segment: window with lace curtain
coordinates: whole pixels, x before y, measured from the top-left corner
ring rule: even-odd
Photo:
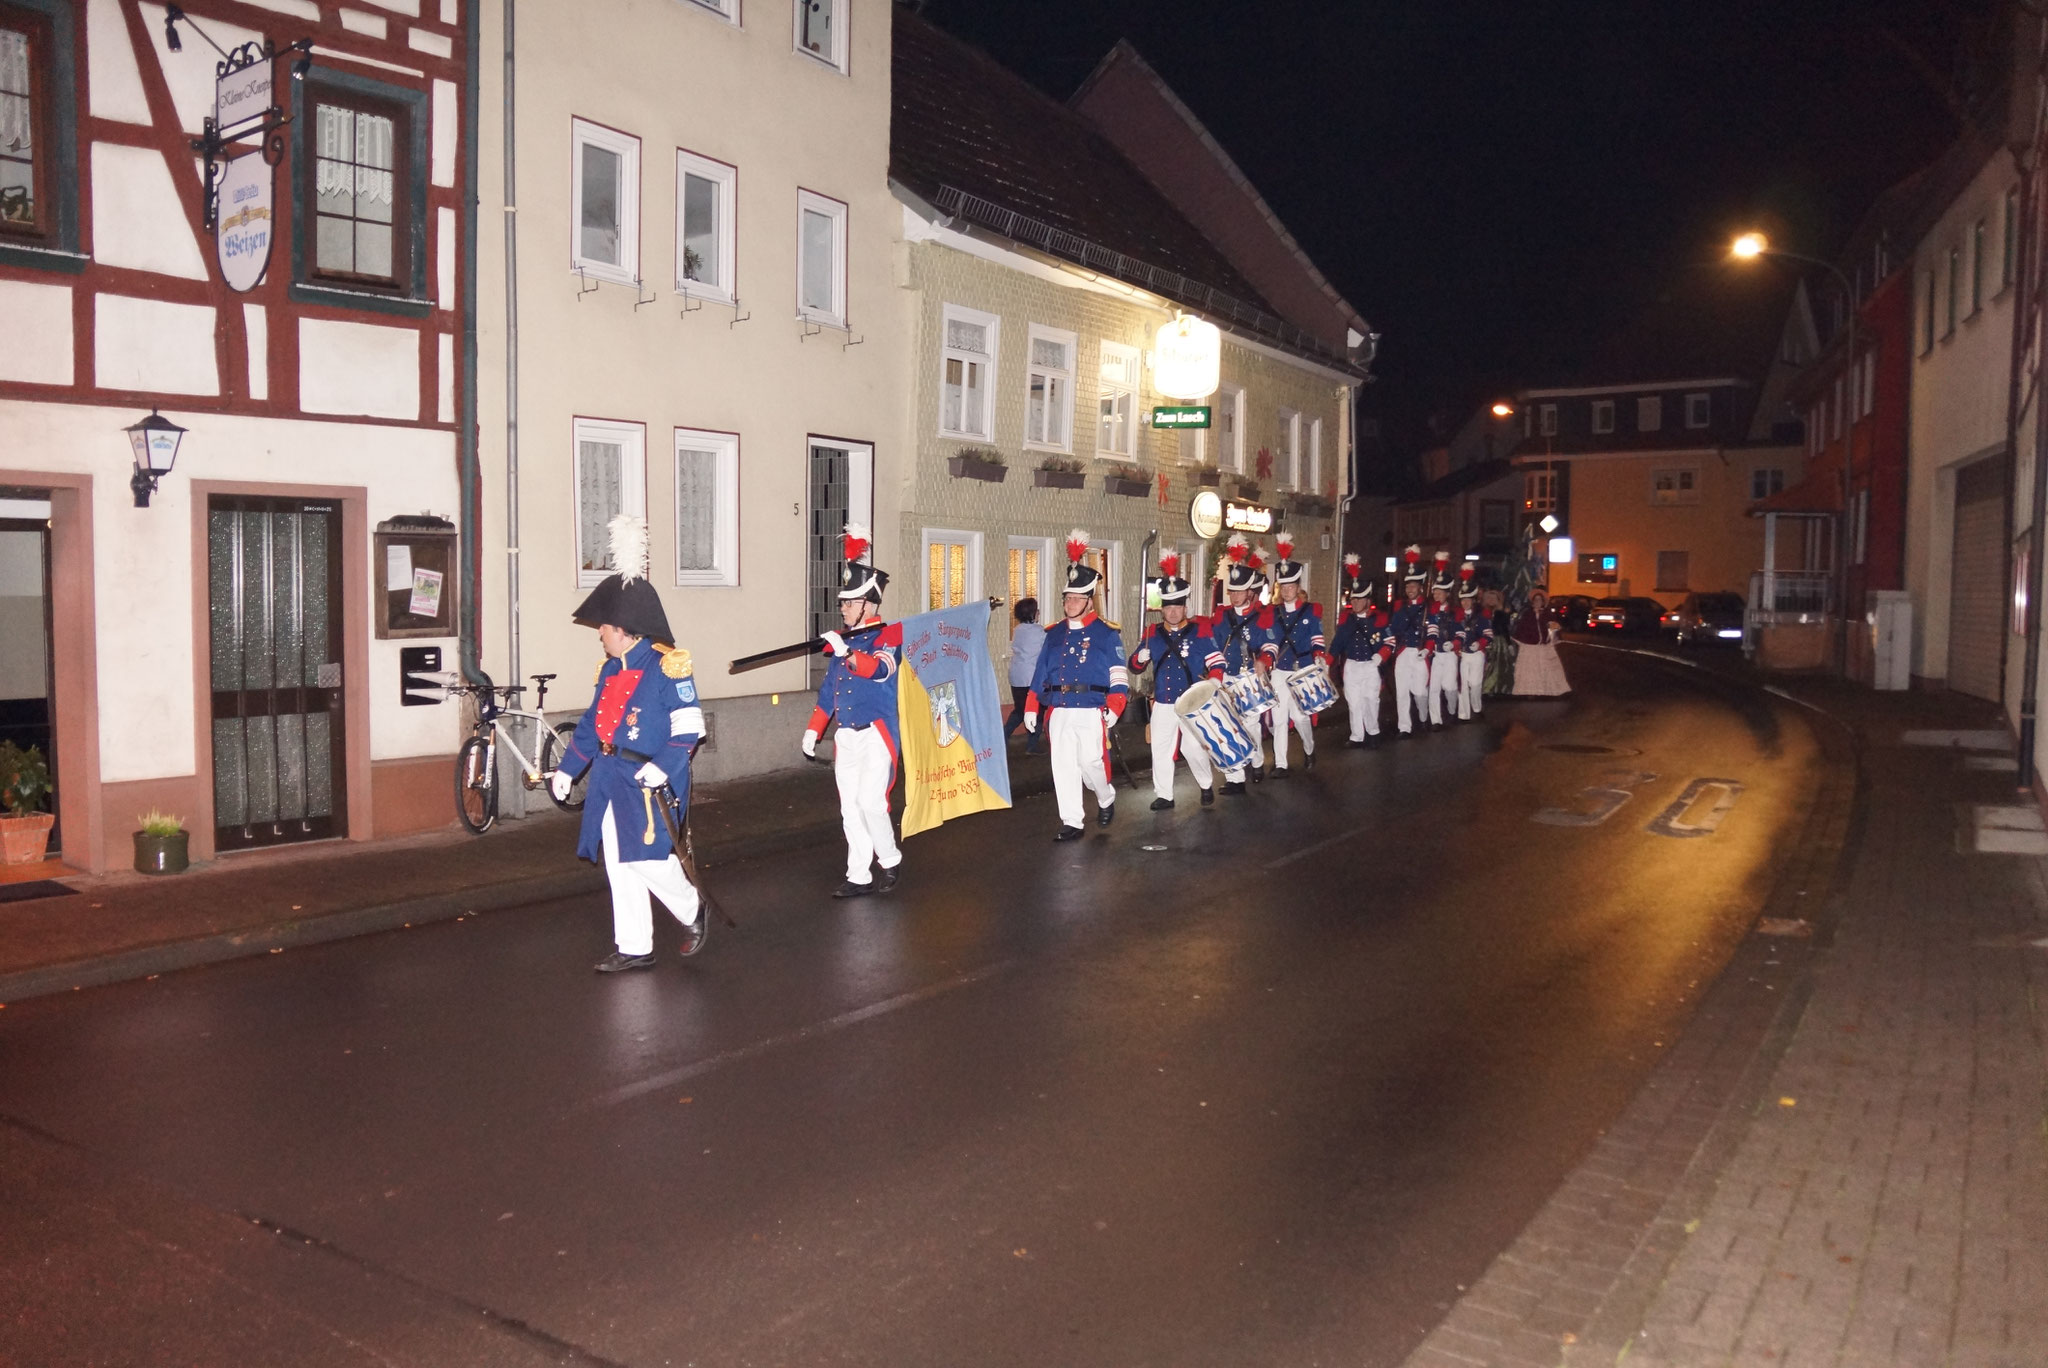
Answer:
[[[609,522],[621,512],[645,517],[645,432],[641,424],[593,419],[576,419],[574,425],[574,472],[575,476],[578,584],[593,588],[616,568],[610,557]]]
[[[991,403],[999,324],[996,315],[945,303],[941,315],[941,359],[939,433],[943,436],[993,438]]]
[[[676,583],[680,586],[738,586],[738,438],[737,434],[677,428],[675,438]]]
[[[47,161],[41,130],[43,93],[40,73],[44,28],[28,15],[0,5],[0,232],[40,234],[47,229],[48,207],[43,185]]]
[[[405,274],[402,259],[408,236],[399,226],[407,221],[401,199],[406,189],[399,165],[403,113],[395,108],[338,99],[324,94],[314,103],[311,166],[314,222],[313,269],[318,275],[379,284],[397,284]]]

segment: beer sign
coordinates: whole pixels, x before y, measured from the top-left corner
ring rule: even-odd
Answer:
[[[235,292],[248,292],[261,281],[271,255],[274,235],[274,169],[260,152],[250,152],[225,163],[218,186],[216,233],[217,254],[224,282]]]

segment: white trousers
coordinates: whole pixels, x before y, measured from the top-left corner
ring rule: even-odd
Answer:
[[[1431,658],[1428,697],[1429,719],[1432,725],[1440,725],[1447,715],[1457,716],[1459,684],[1459,653],[1454,649],[1441,649]]]
[[[1151,734],[1152,772],[1156,797],[1173,798],[1176,752],[1184,757],[1189,771],[1199,787],[1206,790],[1213,785],[1213,770],[1211,761],[1195,731],[1170,706],[1155,704],[1152,711]]]
[[[1276,669],[1271,671],[1271,681],[1275,695],[1275,706],[1271,714],[1274,738],[1274,768],[1281,771],[1289,768],[1290,748],[1287,731],[1290,723],[1301,737],[1304,756],[1312,755],[1314,748],[1313,715],[1301,710],[1287,684],[1295,672]]]
[[[1379,661],[1375,658],[1370,660],[1348,660],[1344,662],[1342,682],[1348,706],[1350,740],[1361,743],[1367,735],[1378,736],[1382,680]]]
[[[1483,696],[1487,654],[1484,650],[1461,653],[1459,661],[1460,691],[1458,716],[1462,721],[1483,712]]]
[[[1396,718],[1399,733],[1410,734],[1415,726],[1425,719],[1426,699],[1429,693],[1429,664],[1422,647],[1400,649],[1394,659],[1394,679],[1396,690]]]
[[[873,879],[871,867],[878,860],[883,869],[895,869],[902,861],[889,811],[889,793],[895,763],[879,726],[857,730],[838,728],[834,734],[834,768],[848,853],[846,880],[857,885],[869,885]]]
[[[1115,803],[1116,795],[1108,774],[1106,723],[1101,709],[1082,707],[1058,707],[1050,710],[1050,720],[1044,723],[1059,815],[1062,825],[1079,828],[1084,822],[1083,785],[1094,792],[1099,808],[1107,809]]]
[[[695,888],[688,882],[675,852],[662,861],[621,861],[613,808],[608,807],[601,820],[601,839],[612,896],[616,948],[622,954],[635,956],[653,953],[653,926],[650,896],[658,897],[683,925],[692,925],[701,914]]]

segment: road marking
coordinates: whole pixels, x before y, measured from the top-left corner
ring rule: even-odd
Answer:
[[[613,1107],[704,1075],[731,1064],[764,1055],[782,1047],[822,1037],[988,980],[1017,966],[1021,959],[1008,959],[938,983],[912,990],[761,1041],[726,1051],[602,1093],[577,1106],[577,1111]]]
[[[1268,872],[1280,868],[1375,830],[1375,826],[1360,826],[1268,862],[1264,867]]]
[[[1578,791],[1576,806],[1569,808],[1544,808],[1531,815],[1530,820],[1541,824],[1569,827],[1592,827],[1602,824],[1633,796],[1631,789],[1655,781],[1658,776],[1653,773],[1620,771],[1604,776],[1601,782]]]
[[[1744,787],[1738,780],[1702,777],[1694,779],[1646,828],[1653,833],[1676,838],[1704,837],[1714,832],[1732,809]],[[1697,823],[1681,820],[1686,812],[1708,792],[1715,789],[1721,790],[1714,804]]]

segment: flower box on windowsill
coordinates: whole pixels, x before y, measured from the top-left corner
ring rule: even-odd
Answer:
[[[1192,477],[1192,483],[1197,487],[1220,487],[1222,472],[1214,467],[1199,467],[1194,470]]]
[[[1082,472],[1040,469],[1034,472],[1034,486],[1043,488],[1079,489],[1084,487],[1085,477]]]
[[[1261,487],[1252,480],[1240,477],[1236,483],[1236,497],[1248,500],[1257,500],[1261,494]]]
[[[1111,472],[1104,475],[1104,487],[1107,494],[1128,497],[1143,497],[1151,492],[1151,484],[1147,479],[1123,475]]]
[[[947,468],[952,477],[994,482],[1004,482],[1008,471],[1002,463],[968,455],[959,455],[948,459]]]

